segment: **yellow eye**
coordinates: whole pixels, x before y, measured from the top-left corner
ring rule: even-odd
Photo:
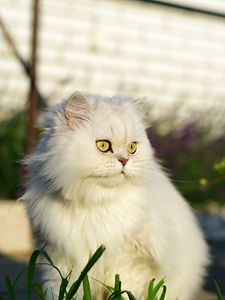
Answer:
[[[137,143],[136,142],[132,142],[132,143],[128,145],[127,149],[128,153],[133,154],[136,152],[137,148]]]
[[[111,150],[111,145],[109,141],[103,140],[98,140],[100,141],[96,141],[96,145],[98,149],[102,152],[112,151]]]

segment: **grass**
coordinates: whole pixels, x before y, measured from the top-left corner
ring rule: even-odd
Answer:
[[[70,275],[69,273],[65,278],[58,268],[54,264],[52,260],[44,250],[35,250],[31,256],[29,262],[28,267],[20,272],[14,282],[7,276],[5,276],[4,282],[6,290],[6,297],[1,295],[0,296],[0,300],[17,300],[18,298],[16,291],[16,287],[20,281],[22,276],[26,276],[26,284],[25,288],[26,292],[26,299],[31,300],[35,295],[35,299],[42,300],[46,300],[46,292],[38,281],[35,281],[34,277],[36,268],[40,263],[36,262],[40,255],[46,259],[46,264],[57,270],[61,278],[61,282],[58,293],[58,298],[53,300],[70,300],[75,299],[79,288],[82,286],[83,290],[83,300],[90,300],[92,299],[88,273],[102,255],[105,250],[105,246],[100,246],[88,262],[77,279],[69,287]],[[115,277],[114,287],[107,286],[103,283],[101,284],[108,289],[109,293],[107,300],[124,300],[124,295],[127,295],[129,300],[138,300],[130,291],[122,289],[122,283],[118,274],[116,274]],[[153,278],[146,289],[147,291],[146,300],[166,300],[166,288],[164,279],[162,279],[157,283]],[[219,300],[225,300],[220,289],[218,284],[214,281],[217,298]]]

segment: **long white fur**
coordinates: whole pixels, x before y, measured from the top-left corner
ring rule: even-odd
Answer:
[[[46,130],[37,148],[31,156],[26,160],[31,176],[23,199],[27,201],[27,211],[35,233],[39,232],[39,237],[55,263],[65,276],[72,271],[71,280],[75,280],[90,257],[101,244],[105,245],[106,251],[90,272],[93,299],[98,300],[105,299],[107,289],[95,279],[112,286],[115,274],[120,274],[123,289],[128,289],[140,300],[145,299],[148,282],[154,278],[158,280],[165,277],[167,288],[167,300],[192,300],[202,284],[208,259],[207,247],[191,209],[163,172],[154,157],[153,151],[145,132],[146,126],[143,112],[138,104],[117,98],[103,99],[74,94],[69,100],[65,100],[46,114]],[[43,272],[45,286],[48,290],[48,299],[58,294],[60,278],[55,269],[44,267]],[[96,146],[96,140],[111,140],[113,152],[101,153]],[[127,153],[127,145],[133,141],[137,142],[137,151],[133,154]],[[129,159],[124,168],[119,160],[121,157]],[[82,290],[79,290],[78,300],[82,299]]]

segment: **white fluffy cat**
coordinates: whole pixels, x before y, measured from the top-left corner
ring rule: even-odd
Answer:
[[[46,117],[47,127],[35,152],[26,160],[31,176],[26,192],[22,199],[26,199],[29,218],[42,243],[47,245],[47,252],[65,276],[72,270],[71,281],[77,278],[90,257],[101,244],[105,245],[106,251],[90,272],[91,277],[112,286],[115,274],[120,274],[123,289],[129,290],[140,300],[145,298],[148,282],[154,278],[158,280],[164,277],[167,285],[167,300],[192,300],[203,281],[208,260],[208,250],[194,216],[190,208],[158,165],[146,134],[145,115],[139,104],[117,98],[107,99],[88,97],[76,93],[47,113]],[[44,272],[44,283],[48,290],[48,299],[52,299],[52,294],[57,295],[59,289],[60,277],[54,269],[46,268]],[[90,279],[93,299],[98,300],[106,299],[107,291],[103,285],[94,279]],[[82,299],[82,289],[77,299]]]

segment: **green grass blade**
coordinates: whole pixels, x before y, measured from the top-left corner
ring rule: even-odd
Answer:
[[[113,292],[107,299],[108,300],[113,300],[118,299],[117,296],[118,298],[118,293],[117,292]]]
[[[124,291],[121,293],[126,293],[128,296],[129,300],[136,300],[136,299],[133,294],[129,291]]]
[[[27,267],[25,268],[19,273],[14,281],[13,286],[14,290],[21,277],[27,270]],[[1,297],[0,299],[1,300]]]
[[[214,279],[214,284],[216,288],[216,292],[218,300],[224,300],[224,298],[221,291],[219,286],[215,280]]]
[[[45,258],[47,262],[43,262],[38,264],[41,265],[48,265],[54,268],[59,274],[62,280],[63,280],[64,276],[63,278],[61,271],[59,270],[51,259],[47,252],[46,251],[42,249],[41,251],[40,249],[40,252],[41,256]]]
[[[130,291],[124,290],[125,291],[117,292],[119,291],[115,291],[106,299],[109,300],[117,300],[120,295],[121,299],[122,300],[124,300],[124,297],[122,297],[123,294],[127,294],[127,295],[129,299],[130,300],[136,300],[136,299],[132,293]]]
[[[46,259],[50,264],[50,265],[54,266],[54,264],[50,257],[46,251],[42,249],[41,251],[40,249],[40,254],[46,258]]]
[[[121,294],[121,282],[118,274],[116,274],[115,277],[114,287],[112,292],[108,299],[109,300],[122,300],[121,297],[122,299]]]
[[[114,291],[115,297],[113,299],[117,300],[121,300],[122,296],[121,298],[121,282],[118,274],[116,274],[115,277]]]
[[[164,284],[164,279],[161,279],[154,287],[154,283],[155,279],[154,279],[149,282],[148,290],[148,294],[146,300],[157,300],[157,293],[159,292],[160,288],[162,288]]]
[[[82,278],[83,279],[84,277],[97,261],[102,255],[105,250],[105,248],[102,244],[93,255],[81,273],[83,273]]]
[[[112,286],[107,285],[99,280],[97,280],[97,279],[90,276],[88,277],[91,278],[93,280],[94,280],[102,285],[108,290],[112,293],[113,293],[114,289]]]
[[[105,248],[102,244],[102,246],[100,246],[88,262],[87,264],[81,273],[78,279],[73,283],[68,292],[66,296],[66,300],[71,300],[76,293],[82,282],[84,278],[87,274],[89,271],[101,256],[105,250]]]
[[[61,281],[60,287],[59,289],[59,293],[58,300],[63,300],[65,297],[66,291],[67,285],[68,287],[68,282],[69,282],[67,278],[69,277],[66,278],[62,278]]]
[[[7,275],[4,280],[5,286],[7,290],[8,294],[8,299],[11,300],[16,300],[16,298],[13,286],[9,277]]]
[[[37,266],[48,266],[54,268],[59,274],[62,280],[64,277],[62,275],[61,270],[60,272],[59,268],[56,267],[56,266],[46,262],[42,262],[40,263],[36,263]]]
[[[32,283],[35,271],[35,267],[37,259],[40,253],[40,251],[39,250],[35,250],[32,254],[29,261],[27,272],[26,288],[27,292],[28,300],[32,300],[31,299]]]
[[[153,297],[157,298],[156,297],[156,296],[160,288],[162,288],[162,286],[163,286],[165,282],[164,283],[164,279],[161,279],[156,285],[153,289]]]
[[[153,292],[153,287],[155,279],[153,279],[149,282],[148,289],[148,294],[146,300],[152,300]]]
[[[48,263],[41,263],[44,264],[49,265],[56,269],[59,274],[62,280],[64,277],[62,275],[61,271],[56,267],[54,263],[51,259],[47,252],[46,251],[42,249],[41,251],[40,249],[40,254],[46,259]]]
[[[91,300],[91,293],[89,280],[87,275],[86,275],[83,280],[83,287],[84,295],[83,300]]]
[[[160,297],[159,300],[164,300],[165,298],[167,289],[166,286],[162,286],[163,291],[162,292]]]
[[[33,284],[33,287],[35,292],[38,297],[39,300],[45,300],[46,292],[44,292],[42,286],[41,287],[40,283],[37,282]]]

